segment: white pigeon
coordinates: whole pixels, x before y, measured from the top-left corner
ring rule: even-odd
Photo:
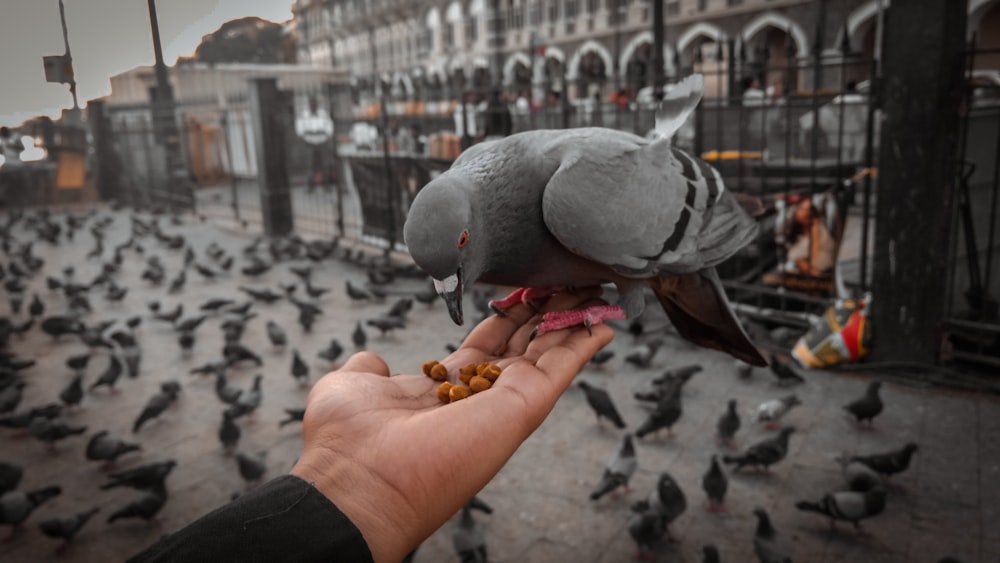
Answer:
[[[802,404],[795,394],[776,399],[766,401],[759,405],[755,413],[754,420],[757,422],[768,422],[767,427],[773,429],[777,427],[781,419],[795,406]]]

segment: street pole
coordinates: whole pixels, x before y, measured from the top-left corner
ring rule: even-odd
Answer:
[[[65,57],[68,64],[72,65],[72,58],[68,38],[68,33],[65,15],[63,0],[59,0],[59,6],[62,30],[65,48]],[[74,113],[79,111],[75,77],[75,72],[69,84],[70,90],[73,100],[73,107]]]
[[[662,89],[665,82],[665,63],[663,55],[664,45],[664,4],[663,0],[653,0],[653,19],[652,28],[653,38],[652,71],[651,75],[653,83],[654,95],[658,100],[662,95]]]
[[[494,77],[494,88],[498,90],[502,90],[503,56],[502,52],[503,30],[503,21],[500,10],[500,0],[492,0],[493,24],[493,39],[495,72]]]
[[[182,169],[182,155],[180,154],[179,135],[175,119],[174,97],[162,51],[155,4],[155,0],[147,0],[154,49],[156,82],[155,95],[152,103],[154,130],[157,136],[157,141],[164,146],[166,152],[165,156],[167,181],[167,194],[172,208],[179,198],[180,183],[178,176],[184,173]]]

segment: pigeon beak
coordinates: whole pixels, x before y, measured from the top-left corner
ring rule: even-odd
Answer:
[[[458,325],[463,325],[462,294],[462,289],[461,270],[455,274],[453,274],[440,281],[436,279],[433,280],[435,289],[445,302],[452,320]]]

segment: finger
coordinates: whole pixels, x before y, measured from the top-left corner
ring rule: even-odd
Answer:
[[[335,372],[353,372],[370,373],[386,377],[390,375],[389,367],[383,359],[373,352],[364,351],[356,353],[350,357],[344,365]]]
[[[472,330],[462,343],[461,348],[471,347],[479,350],[488,355],[498,355],[503,353],[502,349],[513,334],[533,317],[534,312],[528,304],[517,304],[506,311],[504,315],[494,315],[484,320]]]

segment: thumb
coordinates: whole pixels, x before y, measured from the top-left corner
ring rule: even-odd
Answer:
[[[385,377],[390,376],[390,371],[389,367],[383,359],[375,353],[367,351],[363,351],[352,355],[342,367],[337,371],[346,372],[360,372],[371,373]]]

